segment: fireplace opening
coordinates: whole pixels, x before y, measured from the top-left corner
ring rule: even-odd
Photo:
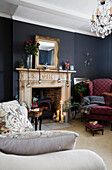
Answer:
[[[38,99],[37,101],[38,107],[43,109],[43,118],[49,118],[47,117],[51,118],[53,117],[53,113],[57,113],[55,112],[60,108],[61,92],[61,88],[33,88],[32,91],[32,101],[34,97]]]

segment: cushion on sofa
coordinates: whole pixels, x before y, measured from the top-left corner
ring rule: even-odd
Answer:
[[[101,94],[104,96],[105,104],[110,107],[112,107],[112,93],[103,92],[105,93]]]
[[[35,155],[52,152],[63,150],[74,149],[78,135],[77,133],[69,131],[36,131],[32,132],[26,132],[7,134],[0,135],[0,151],[11,154],[24,155]]]
[[[92,96],[88,97],[90,98],[90,103],[93,104],[98,104],[105,105],[104,97],[102,96]]]
[[[90,103],[90,101],[89,96],[85,96],[87,97],[83,97],[81,101],[81,105],[84,106],[85,105],[89,105]]]
[[[34,130],[31,124],[20,108],[20,104],[15,100],[14,101],[6,102],[1,103],[0,106],[0,122],[4,125],[1,130],[1,132],[9,132],[16,131],[14,132],[27,131]]]

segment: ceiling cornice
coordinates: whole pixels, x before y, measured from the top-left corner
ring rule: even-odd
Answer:
[[[92,33],[93,32],[79,30],[71,29],[66,27],[56,26],[58,25],[53,25],[45,23],[35,21],[20,17],[14,16],[11,18],[14,20],[23,22],[32,24],[36,25],[43,26],[56,29],[66,31],[75,33],[79,33],[87,35],[94,36],[96,37],[96,34]]]

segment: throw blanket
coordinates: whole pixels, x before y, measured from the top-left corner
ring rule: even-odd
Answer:
[[[98,106],[98,104],[91,104],[89,105],[81,106],[79,110],[79,114],[81,114],[81,115],[85,113],[86,114],[90,114],[91,108],[95,106]]]
[[[81,105],[79,110],[79,114],[81,114],[81,115],[85,113],[86,114],[90,114],[91,108],[95,106],[104,105],[105,105],[104,97],[102,96],[85,96],[87,97],[83,97],[81,101]]]

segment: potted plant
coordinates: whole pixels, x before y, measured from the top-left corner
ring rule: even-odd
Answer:
[[[72,109],[76,110],[74,109],[80,105],[78,102],[72,102],[73,97],[71,96],[69,99],[64,102],[64,108],[63,113],[64,111],[66,116],[65,117],[65,123],[68,123],[69,118],[71,118],[71,111]]]
[[[38,55],[39,46],[40,44],[36,42],[38,41],[34,41],[34,43],[31,39],[30,41],[25,41],[24,44],[24,49],[27,55],[27,66],[28,68],[32,68],[33,56],[33,55],[36,56]]]
[[[19,67],[22,68],[24,68],[25,64],[24,66],[24,62],[22,58],[19,63]]]

